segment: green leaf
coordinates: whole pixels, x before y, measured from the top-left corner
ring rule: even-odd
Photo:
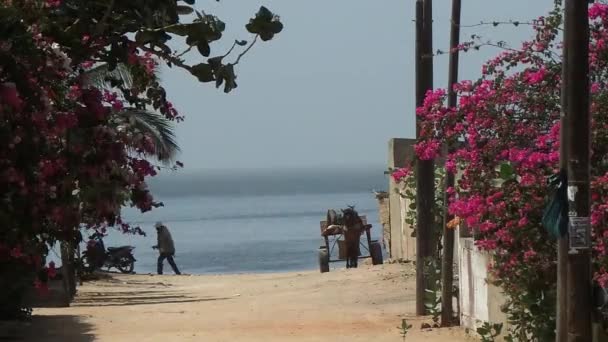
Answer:
[[[236,88],[237,88],[236,77],[235,73],[234,72],[234,67],[232,64],[228,64],[223,68],[222,75],[225,83],[224,84],[224,92],[227,93]]]
[[[171,54],[172,52],[171,48],[167,45],[163,43],[159,43],[157,42],[153,44],[155,45],[161,49],[165,54]]]
[[[191,24],[180,24],[176,25],[173,25],[166,28],[166,31],[181,36],[188,36],[191,30]]]
[[[197,45],[200,39],[198,36],[193,35],[189,33],[188,32],[188,36],[186,38],[186,44],[190,46],[192,46]]]
[[[246,25],[246,29],[251,33],[258,34],[263,41],[267,41],[272,39],[275,35],[282,31],[284,25],[280,22],[279,18],[266,8],[267,7],[262,6],[254,18],[250,19],[250,22]]]
[[[483,326],[476,329],[477,333],[482,336],[487,336],[490,332],[488,328],[484,326]]]
[[[276,20],[273,20],[269,25],[270,30],[275,34],[276,34],[280,33],[283,29],[284,26],[283,25],[280,21]]]
[[[236,40],[235,43],[240,46],[244,46],[247,45],[247,41],[245,40]]]
[[[223,84],[224,80],[222,77],[216,77],[216,84],[215,82],[216,88],[218,88]]]
[[[216,18],[215,23],[216,24],[215,27],[219,32],[221,32],[225,31],[226,25],[224,22]]]
[[[272,39],[274,35],[272,32],[265,31],[261,31],[259,35],[262,41],[268,41]]]
[[[504,180],[508,180],[513,178],[515,174],[515,171],[513,167],[510,163],[506,162],[505,162],[500,165],[500,178]]]
[[[164,31],[154,31],[146,30],[144,31],[138,31],[135,36],[135,40],[137,43],[144,44],[152,43],[155,45],[162,46],[166,42],[172,38]],[[169,48],[169,52],[171,51]]]
[[[205,82],[210,82],[215,80],[213,68],[208,64],[204,63],[200,63],[191,67],[190,72],[200,80],[198,81]]]
[[[218,69],[220,68],[222,64],[223,56],[217,56],[208,59],[207,62],[213,69]]]
[[[186,42],[190,47],[196,45],[203,56],[207,57],[209,54],[208,50],[209,43],[220,39],[225,28],[225,24],[215,17],[208,15],[203,17],[202,15],[200,19],[196,19],[194,23],[186,25],[172,27],[171,29],[177,31],[176,34],[187,35]]]
[[[210,47],[207,41],[201,41],[197,44],[197,48],[198,50],[203,56],[208,57],[210,54]]]
[[[155,35],[153,31],[138,31],[135,36],[135,41],[138,43],[142,44],[146,44],[150,42],[155,40]]]
[[[272,20],[273,16],[273,13],[264,6],[261,6],[256,16],[257,17],[263,20],[269,21]]]
[[[251,22],[249,24],[245,25],[245,27],[249,33],[257,34],[260,29],[257,26],[257,25]]]

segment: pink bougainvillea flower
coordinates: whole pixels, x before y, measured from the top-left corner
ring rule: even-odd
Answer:
[[[589,18],[592,19],[604,18],[608,17],[608,5],[605,4],[595,3],[589,7]]]
[[[16,110],[21,110],[24,104],[24,103],[20,97],[18,92],[14,83],[2,83],[0,86],[0,101]]]
[[[61,5],[62,1],[63,0],[45,0],[45,5],[48,7],[57,7]]]
[[[10,256],[16,259],[20,258],[24,255],[23,254],[20,247],[18,246],[13,248],[12,248],[10,252]]]
[[[393,179],[397,182],[399,182],[403,179],[409,176],[411,172],[411,169],[407,167],[405,168],[400,168],[393,171],[392,175]]]
[[[416,153],[418,157],[422,160],[431,160],[436,158],[439,156],[440,148],[440,142],[436,140],[431,140],[429,141],[421,141],[417,143],[414,147]]]
[[[532,85],[538,84],[539,83],[543,81],[547,75],[547,72],[545,68],[543,68],[545,67],[541,68],[537,71],[528,73],[527,78],[527,82]]]

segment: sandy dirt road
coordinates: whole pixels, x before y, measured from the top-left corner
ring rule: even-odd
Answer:
[[[199,276],[113,275],[113,278],[86,283],[81,287],[75,303],[69,308],[36,309],[33,321],[24,328],[24,341],[75,342],[99,341],[103,342],[248,341],[256,342],[303,341],[403,341],[397,328],[405,317],[413,326],[406,340],[431,342],[442,341],[472,341],[459,329],[437,329],[422,331],[419,326],[426,320],[414,318],[414,271],[411,265],[388,264],[377,266],[364,266],[357,269],[333,270],[329,273],[305,272],[270,274]]]

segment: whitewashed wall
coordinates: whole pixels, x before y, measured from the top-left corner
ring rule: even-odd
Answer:
[[[474,244],[473,238],[458,238],[459,262],[459,277],[460,305],[461,311],[460,318],[462,327],[467,328],[474,333],[478,327],[485,322],[496,323],[503,323],[503,333],[508,329],[506,315],[499,310],[506,300],[500,288],[488,283],[488,267],[490,266],[491,258],[489,254],[478,249]]]

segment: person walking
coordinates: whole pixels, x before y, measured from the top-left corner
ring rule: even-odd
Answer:
[[[157,273],[162,276],[163,272],[163,263],[166,258],[176,275],[180,275],[181,274],[173,258],[175,254],[175,248],[173,240],[171,235],[167,227],[161,222],[157,222],[155,226],[157,233],[157,244],[151,248],[159,250],[159,255],[157,263]]]

